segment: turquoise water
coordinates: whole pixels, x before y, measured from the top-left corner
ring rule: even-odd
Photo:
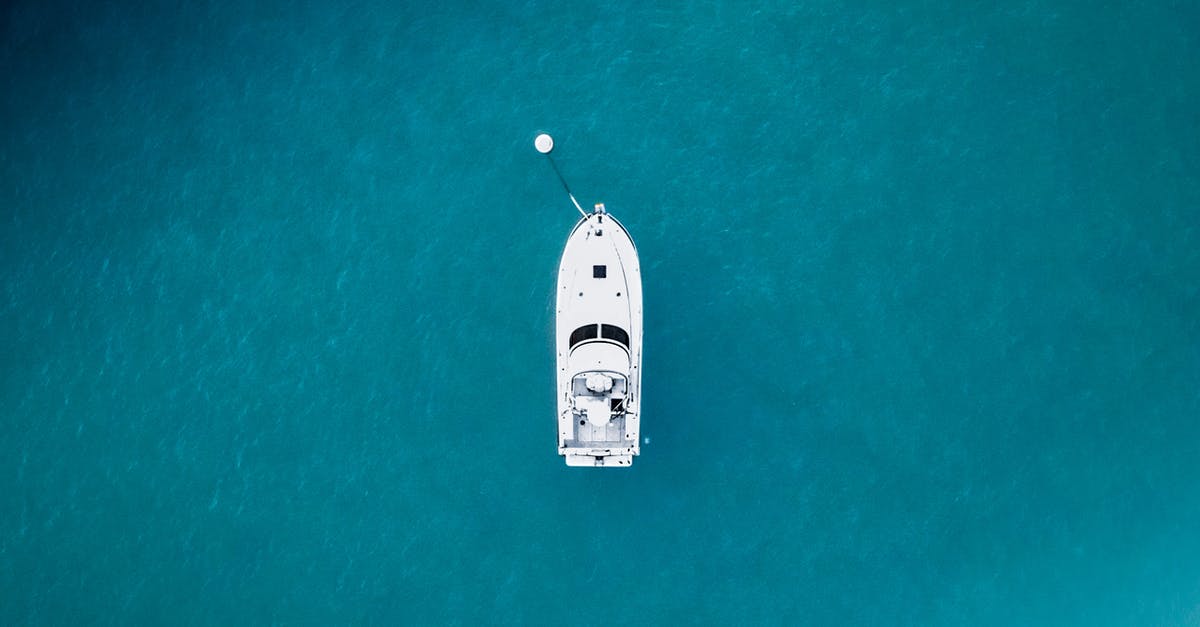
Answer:
[[[349,3],[118,3],[84,8],[23,0],[0,11],[0,624],[605,624],[1200,624],[1200,11],[1194,3],[685,3],[657,9],[645,3]],[[568,469],[555,454],[552,307],[557,255],[577,215],[531,139],[543,129],[556,135],[556,160],[582,203],[604,201],[638,241],[646,287],[645,446],[629,471]]]

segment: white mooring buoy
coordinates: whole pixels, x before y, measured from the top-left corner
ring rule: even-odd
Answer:
[[[549,154],[552,150],[554,145],[553,138],[548,134],[543,133],[536,136],[534,144],[536,149],[543,154]]]

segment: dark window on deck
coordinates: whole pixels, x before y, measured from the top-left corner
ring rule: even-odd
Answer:
[[[584,341],[597,338],[597,324],[590,324],[578,328],[571,334],[569,342],[571,348]]]
[[[613,340],[629,348],[629,337],[626,331],[616,326],[605,324],[601,324],[601,335],[603,338]]]
[[[606,265],[593,265],[593,278],[606,278]]]

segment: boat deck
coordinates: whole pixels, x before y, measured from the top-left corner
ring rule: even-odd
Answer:
[[[556,341],[558,384],[558,450],[571,466],[629,466],[639,453],[642,292],[637,252],[627,232],[617,220],[599,210],[578,223],[568,239],[560,264],[556,300]]]

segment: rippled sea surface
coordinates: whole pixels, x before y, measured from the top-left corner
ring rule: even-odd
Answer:
[[[9,625],[466,624],[1168,625],[1200,623],[1200,10],[1194,3],[970,2],[557,3],[553,2],[60,3],[19,0],[0,9],[0,623]],[[553,132],[556,162],[582,203],[605,202],[638,242],[646,292],[644,445],[631,470],[567,468],[555,452],[552,304],[558,253],[577,215],[532,138]]]

